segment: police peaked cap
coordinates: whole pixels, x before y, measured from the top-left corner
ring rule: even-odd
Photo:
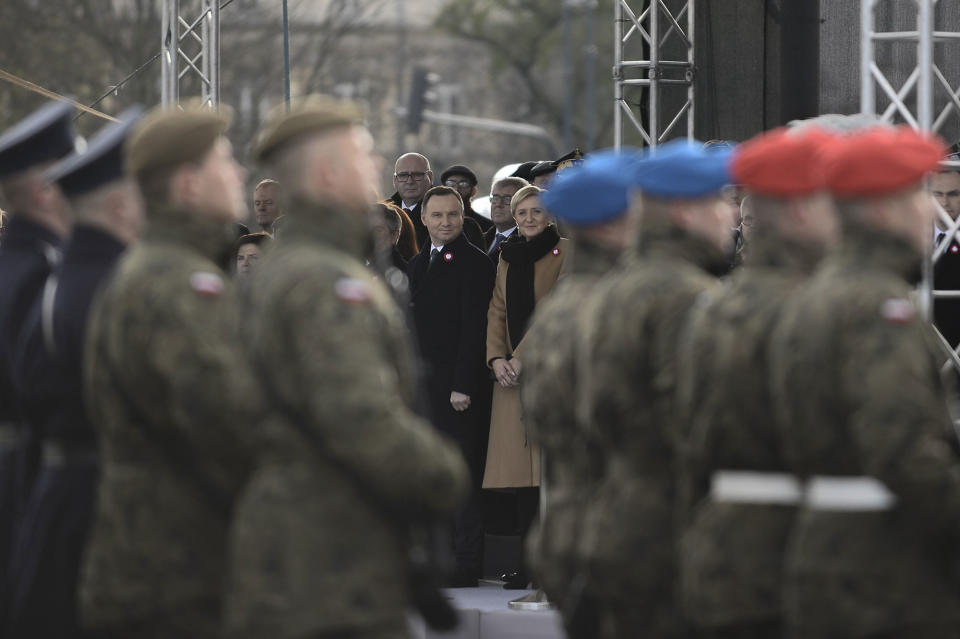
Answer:
[[[75,149],[77,140],[72,121],[74,109],[70,103],[59,101],[50,101],[0,135],[0,179],[22,172],[34,166],[61,158]]]
[[[49,181],[58,183],[66,197],[74,197],[93,190],[105,184],[122,178],[125,173],[125,162],[124,143],[143,114],[143,107],[136,106],[125,111],[118,117],[118,121],[107,124],[89,141],[85,148],[68,156],[50,168],[46,173],[46,177]]]

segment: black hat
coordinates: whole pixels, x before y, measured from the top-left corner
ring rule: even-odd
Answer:
[[[559,158],[554,161],[553,164],[555,170],[560,171],[575,165],[582,163],[584,155],[578,146],[574,150]]]
[[[41,107],[0,135],[0,179],[19,173],[39,164],[60,158],[75,149],[76,138],[72,122],[73,106],[67,102],[51,101]]]
[[[50,182],[57,182],[66,197],[74,197],[90,191],[124,176],[124,144],[134,126],[139,122],[144,110],[138,106],[124,111],[119,117],[117,122],[112,122],[103,127],[89,142],[84,150],[75,152],[56,164],[47,171],[46,176]]]
[[[537,161],[528,161],[519,165],[509,177],[519,177],[525,180],[529,181],[533,178],[530,174],[531,170],[540,162]]]
[[[453,175],[463,175],[467,177],[471,183],[472,186],[476,186],[478,183],[475,173],[468,167],[463,165],[453,165],[443,171],[440,177],[440,185],[444,184],[448,178]]]
[[[548,161],[542,161],[538,163],[530,169],[529,174],[531,179],[544,175],[550,174],[556,171],[556,167],[553,160]]]

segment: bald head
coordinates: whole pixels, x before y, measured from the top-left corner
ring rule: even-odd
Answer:
[[[425,193],[433,184],[434,176],[428,158],[418,153],[407,153],[400,156],[395,164],[394,185],[404,204],[409,207],[420,201]]]

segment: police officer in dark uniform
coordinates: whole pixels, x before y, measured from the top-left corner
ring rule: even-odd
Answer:
[[[0,136],[0,185],[10,217],[0,249],[0,270],[3,274],[3,283],[0,287],[0,579],[5,579],[17,514],[27,495],[36,459],[36,445],[26,446],[30,432],[23,427],[10,364],[29,310],[59,254],[59,246],[69,230],[69,214],[57,188],[47,184],[41,173],[45,166],[73,150],[75,139],[72,123],[72,107],[64,103],[52,102],[43,106]]]
[[[70,203],[75,224],[58,267],[50,274],[28,317],[14,362],[25,417],[42,435],[42,455],[36,483],[27,502],[11,559],[6,625],[7,637],[72,637],[76,635],[76,588],[80,557],[89,527],[98,472],[95,428],[84,408],[82,392],[83,339],[89,307],[97,289],[123,251],[138,236],[143,216],[139,195],[133,182],[124,177],[123,143],[140,114],[140,109],[132,109],[104,128],[83,151],[75,152],[49,169],[44,178],[57,185]]]

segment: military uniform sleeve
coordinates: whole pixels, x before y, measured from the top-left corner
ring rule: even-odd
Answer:
[[[489,367],[491,359],[505,357],[510,353],[507,345],[505,296],[506,274],[509,264],[501,259],[497,268],[496,281],[493,294],[490,300],[487,316],[486,361]]]
[[[216,296],[195,292],[184,280],[177,289],[159,297],[167,302],[149,323],[150,333],[146,340],[147,374],[166,386],[165,398],[169,424],[163,425],[177,429],[188,442],[210,460],[208,472],[230,491],[236,490],[250,464],[256,427],[263,415],[264,403],[230,325],[236,311],[235,300],[229,287]],[[134,390],[141,406],[152,406],[151,398],[143,397],[158,390],[139,383]]]
[[[919,526],[928,526],[956,534],[960,529],[960,461],[949,438],[954,437],[938,372],[923,333],[927,327],[907,300],[890,299],[878,303],[876,309],[865,309],[866,322],[845,332],[847,345],[843,354],[843,383],[851,400],[849,428],[865,474],[878,478],[896,495],[902,512]]]
[[[452,390],[471,396],[477,395],[482,379],[486,379],[484,361],[487,314],[496,276],[493,265],[481,253],[470,267],[465,275],[459,294],[461,332],[458,341],[458,348]]]
[[[461,456],[423,420],[411,411],[401,389],[398,369],[393,363],[389,337],[393,332],[385,314],[365,291],[368,283],[359,284],[352,301],[349,294],[317,287],[311,282],[302,282],[293,288],[282,308],[294,344],[290,353],[293,361],[277,362],[278,366],[294,367],[290,379],[301,388],[287,389],[287,396],[301,398],[307,403],[295,409],[304,416],[302,427],[314,429],[325,454],[354,471],[357,477],[384,502],[440,515],[449,513],[467,492],[467,471]]]

